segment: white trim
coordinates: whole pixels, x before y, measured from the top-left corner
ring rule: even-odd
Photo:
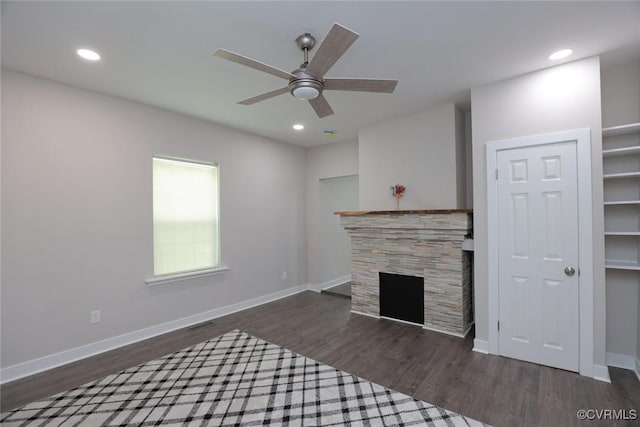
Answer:
[[[488,286],[489,290],[488,313],[489,328],[488,351],[492,354],[499,354],[499,335],[496,327],[499,317],[498,244],[498,239],[491,239],[491,236],[497,236],[498,226],[497,203],[497,184],[494,178],[497,167],[497,152],[501,150],[551,144],[567,141],[576,141],[578,181],[578,223],[580,240],[579,245],[580,284],[579,303],[579,374],[595,378],[594,354],[594,315],[593,250],[592,203],[591,146],[590,129],[584,128],[568,131],[488,142],[486,146],[487,210],[488,259]]]
[[[423,329],[444,334],[461,338],[464,338],[468,334],[471,329],[473,325],[473,321],[464,333],[456,333],[442,330],[431,327],[425,326],[427,325],[422,325]]]
[[[145,279],[145,283],[150,286],[154,286],[164,284],[207,276],[222,274],[229,270],[229,267],[223,266],[207,269],[191,271],[179,273],[156,276]]]
[[[319,284],[308,284],[306,289],[317,292],[321,292],[323,290],[352,281],[352,278],[350,274],[348,275],[342,276],[332,280]]]
[[[380,317],[375,315],[365,313],[352,310],[350,312],[354,314],[356,314],[364,316],[371,317],[376,319],[380,319]]]
[[[608,368],[607,366],[597,365],[593,365],[592,370],[593,373],[592,378],[596,380],[602,381],[607,383],[611,383]]]
[[[607,366],[609,366],[631,370],[633,371],[635,368],[635,359],[636,359],[634,355],[626,355],[614,353],[606,352],[606,360]]]
[[[158,155],[153,155],[153,159],[165,160],[183,163],[189,163],[199,165],[209,166],[217,168],[219,167],[219,163],[205,161],[179,157],[172,156]]]
[[[0,384],[12,381],[108,351],[172,331],[264,304],[290,296],[307,290],[306,284],[287,289],[201,313],[160,324],[71,349],[7,367],[0,370]]]
[[[474,346],[472,350],[472,351],[484,354],[489,354],[489,345],[488,341],[476,339],[474,339]]]

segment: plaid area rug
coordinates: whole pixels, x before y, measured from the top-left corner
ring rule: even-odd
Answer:
[[[3,426],[137,426],[175,425],[246,426],[271,425],[314,426],[361,425],[370,426],[482,426],[482,423],[356,377],[240,331],[236,330],[229,333],[155,360],[131,368],[1,415],[0,421]]]

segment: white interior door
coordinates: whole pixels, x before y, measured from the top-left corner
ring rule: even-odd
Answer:
[[[575,141],[501,150],[497,152],[497,186],[499,245],[498,253],[499,271],[499,353],[506,356],[573,371],[579,371],[579,275],[578,266],[579,254],[577,180],[577,154]]]

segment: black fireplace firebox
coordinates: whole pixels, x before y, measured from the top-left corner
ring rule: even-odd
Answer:
[[[392,318],[422,325],[424,324],[424,279],[420,277],[379,272],[380,314],[380,316]]]

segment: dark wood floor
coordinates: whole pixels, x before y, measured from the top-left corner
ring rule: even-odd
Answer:
[[[424,330],[418,327],[391,321],[350,314],[350,300],[344,297],[312,292],[305,292],[291,297],[138,343],[1,386],[1,410],[5,411],[180,349],[235,329],[240,329],[253,335],[371,381],[496,426],[560,426],[639,425],[638,421],[585,421],[580,424],[576,416],[577,409],[636,409],[640,415],[640,383],[631,371],[610,368],[612,384],[596,381],[568,372],[500,357],[472,352],[472,337],[462,339]]]

